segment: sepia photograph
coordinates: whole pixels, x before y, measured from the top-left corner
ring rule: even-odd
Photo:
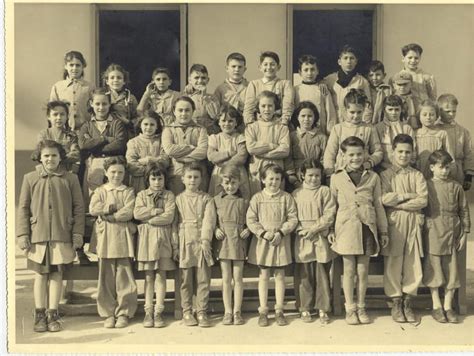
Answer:
[[[472,2],[403,4],[384,2],[347,3],[283,2],[247,3],[232,2],[84,1],[52,2],[5,0],[5,41],[6,205],[7,350],[16,353],[88,353],[365,352],[421,352],[474,351],[474,238],[470,232],[474,198],[473,104],[474,8]]]

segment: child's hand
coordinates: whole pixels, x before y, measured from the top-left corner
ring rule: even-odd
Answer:
[[[469,180],[465,180],[463,183],[463,190],[465,191],[469,191],[471,187],[472,182]]]
[[[108,214],[112,214],[116,212],[117,212],[117,207],[116,205],[112,203],[112,204],[109,205],[108,210]]]
[[[367,161],[363,163],[363,167],[365,170],[369,170],[372,169],[372,163],[371,163],[368,161]]]
[[[270,242],[273,240],[274,236],[274,234],[269,231],[266,231],[263,236],[263,240],[264,239]]]
[[[386,234],[381,234],[380,239],[381,247],[384,248],[388,246],[389,240],[388,235]]]
[[[160,208],[156,208],[152,209],[152,215],[155,216],[162,214],[164,211],[164,209]]]
[[[328,235],[328,240],[331,245],[334,244],[335,240],[335,234],[334,232],[330,232]]]
[[[172,247],[172,257],[174,261],[179,262],[179,248],[177,247]]]
[[[456,249],[458,251],[462,251],[465,247],[466,242],[466,238],[468,233],[463,233],[460,239],[458,239]]]
[[[108,215],[104,215],[103,214],[102,219],[108,222],[114,222],[116,221],[114,216],[112,215],[114,214],[106,214]]]
[[[145,166],[149,163],[150,159],[150,157],[146,156],[148,157],[145,157],[138,159],[138,163]]]
[[[217,240],[223,240],[226,236],[224,232],[218,227],[216,227],[215,231],[215,235]]]
[[[300,237],[305,238],[306,238],[307,234],[309,233],[309,229],[303,229],[301,230],[300,230],[297,232]]]
[[[204,257],[208,265],[212,265],[212,260],[213,262],[211,247],[210,242],[207,240],[201,240],[201,248],[203,252]]]
[[[281,233],[279,231],[274,233],[273,238],[271,242],[271,245],[276,246],[277,246],[281,243],[282,237]]]
[[[31,244],[30,240],[28,236],[23,236],[19,238],[18,239],[18,246],[21,250],[26,251],[27,251],[31,248]]]
[[[145,93],[148,94],[152,94],[150,93],[154,91],[156,87],[154,83],[155,82],[150,82],[146,87]]]
[[[240,238],[242,239],[246,239],[250,236],[251,232],[248,228],[244,229],[240,234]]]
[[[187,95],[189,95],[193,94],[195,90],[193,86],[191,84],[187,84],[184,89],[184,93]]]
[[[308,232],[305,238],[311,241],[312,243],[316,243],[318,241],[319,237],[318,233],[314,231],[308,230]]]

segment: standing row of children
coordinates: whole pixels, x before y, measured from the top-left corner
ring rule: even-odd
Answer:
[[[41,164],[25,177],[21,192],[18,237],[21,248],[28,250],[28,266],[35,271],[35,331],[59,331],[57,308],[63,269],[72,262],[74,249],[83,244],[84,208],[78,178],[67,171],[87,156],[84,188],[86,201],[90,198],[89,212],[97,218],[95,225],[99,263],[98,309],[107,327],[124,327],[136,311],[136,288],[131,267],[131,258],[137,258],[138,269],[146,271],[144,326],[161,327],[166,273],[177,261],[182,272],[181,296],[185,324],[208,326],[207,311],[211,269],[214,257],[219,259],[223,274],[224,324],[241,324],[242,274],[244,259],[260,267],[259,288],[259,325],[268,325],[268,283],[271,272],[275,275],[276,320],[279,325],[287,324],[283,312],[285,266],[296,260],[295,283],[302,320],[311,321],[311,308],[319,309],[321,322],[327,322],[330,308],[328,272],[335,252],[343,256],[347,323],[370,323],[364,304],[369,258],[381,251],[385,256],[384,288],[393,301],[392,316],[398,322],[415,320],[410,301],[422,281],[432,289],[434,318],[439,321],[458,321],[451,304],[454,291],[459,285],[456,264],[456,249],[463,249],[469,228],[469,213],[462,188],[447,177],[454,177],[468,190],[473,169],[469,132],[454,122],[457,101],[450,93],[439,97],[439,106],[428,100],[421,101],[422,95],[436,96],[434,80],[417,68],[422,47],[410,44],[402,49],[405,70],[393,77],[394,96],[383,83],[384,71],[380,62],[373,63],[369,83],[355,71],[357,60],[354,50],[344,46],[338,62],[341,69],[322,83],[317,80],[318,68],[314,57],[304,56],[299,63],[303,83],[292,89],[288,81],[278,79],[279,60],[275,52],[262,53],[260,68],[265,78],[244,84],[245,57],[232,53],[227,60],[228,80],[216,90],[216,96],[206,94],[207,70],[203,65],[192,66],[185,97],[169,91],[170,77],[165,69],[157,70],[139,105],[126,87],[127,73],[119,65],[110,66],[103,76],[107,89],[94,89],[88,102],[90,121],[82,110],[83,93],[91,91],[82,77],[85,60],[77,51],[66,54],[66,80],[55,84],[47,111],[50,128],[42,133],[37,156]],[[192,289],[197,288],[197,321],[192,313]],[[443,311],[437,290],[443,285],[447,289]],[[132,248],[136,228],[131,218],[138,220],[138,250]],[[435,176],[427,184],[422,174],[410,167],[415,161],[426,177]],[[207,158],[214,166],[209,187]],[[353,295],[355,275],[358,279],[356,304]],[[136,110],[143,113],[138,124],[133,123]],[[126,168],[130,174],[130,188],[124,184]],[[296,229],[293,257],[290,234]],[[234,305],[232,309],[231,280],[234,279]],[[331,176],[330,189],[320,183]],[[248,256],[245,240],[252,234]],[[245,135],[238,133],[243,116]],[[291,195],[284,191],[286,177]],[[404,88],[413,83],[412,91],[397,88]],[[153,307],[153,290],[158,298]],[[250,157],[247,176],[245,162]],[[141,134],[134,138],[136,126]],[[381,179],[371,169],[381,172]],[[423,251],[427,254],[421,267]]]

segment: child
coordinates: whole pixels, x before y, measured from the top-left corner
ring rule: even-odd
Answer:
[[[214,199],[217,217],[217,226],[215,230],[216,242],[214,247],[215,255],[220,262],[222,274],[222,289],[225,312],[223,319],[223,325],[240,325],[244,323],[241,314],[241,309],[243,294],[243,272],[244,262],[247,258],[247,239],[250,235],[250,231],[245,225],[246,212],[248,208],[248,200],[242,196],[240,190],[241,170],[236,166],[228,164],[221,170],[220,174],[222,179],[221,183],[223,191],[215,196]],[[234,280],[234,307],[232,310],[232,280]]]
[[[313,307],[319,310],[320,324],[326,324],[330,321],[327,313],[331,310],[330,287],[330,274],[331,262],[335,255],[330,248],[327,238],[330,228],[334,223],[336,212],[336,202],[329,188],[325,186],[321,186],[324,170],[319,160],[309,159],[303,162],[301,169],[303,185],[292,193],[294,199],[296,203],[298,214],[298,223],[294,243],[295,269],[294,284],[302,322],[312,322],[311,311]]]
[[[210,79],[206,66],[199,64],[193,64],[191,67],[189,72],[188,83],[184,90],[184,95],[188,96],[195,102],[195,108],[193,111],[193,120],[199,125],[205,128],[209,135],[217,133],[219,131],[216,121],[218,120],[219,110],[219,101],[214,95],[206,93],[208,83]]]
[[[428,205],[426,211],[426,222],[424,234],[424,241],[426,253],[423,264],[423,284],[430,288],[433,304],[432,316],[437,321],[443,323],[447,322],[454,323],[459,323],[457,314],[453,309],[452,303],[455,291],[460,286],[457,257],[459,251],[464,249],[470,229],[470,221],[469,206],[462,187],[459,183],[449,179],[450,165],[453,161],[452,157],[445,151],[439,150],[432,153],[429,158],[430,169],[434,177],[428,181]],[[439,287],[444,287],[444,307],[440,304]]]
[[[248,157],[248,153],[245,144],[245,136],[236,131],[243,122],[242,116],[236,108],[228,104],[223,105],[219,120],[219,123],[222,133],[210,135],[207,155],[210,162],[215,165],[210,179],[209,192],[210,196],[215,196],[221,189],[221,171],[224,166],[229,164],[237,166],[241,173],[239,181],[240,185],[239,189],[245,199],[250,199],[250,193],[249,180],[245,166]]]
[[[93,89],[93,85],[83,79],[84,75],[84,69],[87,65],[85,59],[81,53],[77,51],[71,51],[66,53],[64,58],[65,68],[63,76],[63,80],[54,84],[51,90],[49,101],[55,101],[62,100],[70,103],[69,127],[75,131],[78,131],[83,124],[90,120],[90,116],[87,103],[89,99],[90,93]]]
[[[248,125],[256,120],[256,112],[258,112],[258,96],[264,91],[269,91],[275,93],[281,104],[281,112],[279,108],[277,114],[283,125],[287,125],[291,117],[293,111],[294,93],[290,81],[278,78],[277,74],[281,67],[279,57],[275,52],[267,51],[260,54],[260,62],[259,69],[263,74],[263,78],[251,81],[247,88],[245,96],[245,102],[243,116],[245,124]]]
[[[474,155],[472,149],[471,135],[469,131],[455,121],[457,111],[458,101],[454,95],[450,94],[443,94],[438,99],[438,104],[440,112],[440,127],[446,131],[447,135],[447,150],[455,161],[451,166],[451,172],[450,177],[460,183],[466,191],[470,189],[472,178],[474,174]]]
[[[91,120],[85,123],[81,128],[79,134],[79,146],[89,158],[87,162],[87,173],[85,186],[89,188],[89,193],[103,184],[104,174],[104,162],[106,157],[111,157],[125,154],[126,142],[126,131],[124,126],[120,120],[114,119],[111,113],[111,101],[110,96],[105,88],[99,88],[91,91],[91,97],[89,101],[89,111],[92,115]]]
[[[318,129],[319,113],[315,105],[309,101],[303,101],[298,106],[294,112],[291,121],[296,130],[290,133],[290,140],[291,146],[290,153],[285,162],[286,173],[290,184],[298,187],[301,183],[301,169],[305,160],[309,159],[316,160],[322,160],[327,142],[327,136]]]
[[[136,98],[127,87],[129,83],[129,73],[121,66],[117,64],[110,64],[102,75],[103,85],[110,92],[111,102],[113,106],[112,116],[115,118],[120,120],[126,128],[128,133],[128,137],[131,138],[135,136],[135,129],[137,114],[137,107],[138,103]]]
[[[58,311],[58,306],[61,295],[63,273],[72,263],[75,257],[75,250],[83,245],[84,223],[84,208],[80,185],[77,176],[64,170],[59,163],[66,158],[66,152],[60,143],[49,140],[39,142],[37,150],[40,163],[34,171],[29,173],[24,176],[19,199],[16,234],[19,247],[27,253],[27,268],[35,272],[33,293],[35,303],[34,332],[43,332],[47,331],[56,332],[61,330]]]
[[[162,139],[163,148],[166,155],[170,157],[171,161],[169,169],[169,189],[176,195],[185,189],[182,180],[183,168],[186,163],[197,162],[203,167],[200,188],[203,191],[207,191],[208,185],[208,180],[207,169],[205,161],[208,147],[208,137],[205,129],[197,125],[193,120],[193,113],[196,107],[193,100],[185,96],[181,96],[175,103],[173,110],[175,118],[175,122],[163,130]]]
[[[327,76],[324,80],[332,95],[337,115],[337,122],[340,123],[345,120],[344,105],[344,99],[351,89],[361,89],[365,94],[368,99],[370,96],[370,87],[368,81],[356,71],[357,62],[358,62],[356,50],[346,44],[340,51],[339,55],[338,64],[340,68],[338,71]]]
[[[391,94],[391,87],[383,82],[386,76],[385,69],[383,63],[377,60],[370,62],[368,74],[368,79],[370,86],[370,101],[373,108],[373,118],[372,123],[376,124],[382,120],[381,116],[383,112],[382,104],[384,99]]]
[[[46,113],[48,121],[48,128],[41,131],[38,136],[38,143],[42,141],[49,140],[55,141],[62,145],[62,146],[66,152],[66,157],[61,162],[67,170],[74,173],[78,173],[80,161],[80,151],[78,143],[78,138],[75,132],[71,130],[68,124],[69,106],[66,102],[58,100],[49,102],[46,107]],[[33,159],[38,160],[35,156]]]
[[[382,200],[386,210],[389,229],[390,243],[382,251],[384,258],[384,286],[385,294],[392,299],[393,303],[391,313],[394,322],[415,322],[416,318],[412,308],[412,297],[416,296],[418,287],[422,279],[422,272],[421,259],[423,255],[421,230],[424,218],[421,210],[427,205],[427,191],[426,182],[422,174],[410,166],[414,145],[412,137],[405,134],[398,134],[393,141],[393,165],[381,173],[382,187]]]
[[[183,319],[186,326],[211,327],[207,314],[210,287],[211,269],[213,262],[211,247],[211,243],[216,223],[216,217],[215,208],[212,197],[199,189],[203,174],[203,167],[195,161],[185,165],[182,172],[182,180],[186,190],[176,197],[177,212],[174,225],[174,241],[179,241],[179,266],[182,278],[181,289],[181,304],[183,311]],[[192,312],[193,299],[193,294],[196,294],[197,321]]]
[[[415,132],[417,147],[417,167],[424,175],[426,179],[430,178],[430,172],[428,160],[430,154],[436,150],[440,150],[441,149],[446,150],[448,137],[446,131],[440,128],[436,123],[439,113],[437,105],[433,102],[429,100],[425,100],[420,104],[419,117],[422,127]]]
[[[383,159],[379,166],[380,170],[388,169],[392,164],[392,157],[393,151],[392,149],[394,137],[400,134],[406,134],[413,138],[415,137],[414,132],[410,125],[405,122],[405,113],[403,110],[403,101],[398,95],[391,95],[383,98],[381,117],[382,121],[378,123],[375,127],[378,134],[383,152]],[[414,164],[414,156],[412,162]]]
[[[171,125],[174,121],[173,110],[174,104],[180,96],[179,92],[174,91],[170,89],[171,83],[172,85],[171,74],[167,68],[159,67],[152,71],[152,82],[148,84],[137,108],[138,112],[143,114],[145,112],[151,109],[157,113],[162,117],[165,126]]]
[[[406,119],[408,124],[415,130],[421,127],[417,115],[419,110],[420,102],[421,102],[418,97],[414,96],[412,92],[413,78],[411,74],[403,71],[398,73],[390,80],[393,90],[394,94],[399,96],[403,102],[403,110],[407,115]]]
[[[411,43],[402,47],[402,61],[404,69],[402,70],[411,74],[413,78],[413,85],[412,89],[415,97],[422,101],[429,99],[435,102],[437,97],[436,90],[436,82],[434,76],[425,72],[418,67],[423,50],[421,46],[415,43]]]
[[[175,215],[175,197],[172,192],[165,190],[166,177],[166,169],[157,162],[150,162],[145,173],[147,189],[140,191],[137,196],[134,209],[134,218],[141,222],[138,226],[137,258],[139,271],[145,271],[145,317],[143,321],[143,326],[160,328],[165,326],[162,314],[164,310],[164,302],[166,291],[166,272],[177,269],[173,260],[177,260],[178,254],[178,241],[172,240],[172,225]],[[153,295],[156,290],[156,307],[153,306]]]
[[[324,155],[323,162],[327,177],[344,166],[342,151],[340,145],[345,139],[351,136],[355,136],[361,138],[364,143],[366,151],[363,165],[365,169],[371,169],[381,162],[383,157],[383,153],[377,132],[374,127],[362,121],[363,112],[367,102],[367,97],[361,90],[351,89],[346,96],[343,102],[346,114],[345,121],[335,125],[329,137]]]
[[[216,88],[214,95],[218,100],[221,107],[225,104],[229,104],[238,110],[242,115],[244,108],[245,92],[249,82],[243,77],[246,70],[246,59],[241,53],[230,53],[226,60],[226,65],[227,79]]]
[[[164,152],[161,140],[161,135],[163,130],[161,117],[155,112],[150,110],[144,113],[137,126],[139,127],[139,135],[128,141],[127,146],[126,157],[130,174],[130,185],[134,190],[135,194],[146,188],[147,182],[145,175],[146,166],[150,163],[160,163],[166,169],[169,165],[169,159]]]
[[[253,196],[246,216],[247,226],[254,235],[251,241],[249,252],[249,263],[260,266],[258,289],[260,305],[258,309],[259,315],[258,325],[264,327],[269,325],[268,316],[268,287],[271,270],[275,278],[275,320],[280,327],[288,324],[283,312],[285,289],[285,267],[292,263],[291,246],[291,232],[296,228],[298,221],[296,203],[290,194],[280,189],[284,174],[283,169],[274,163],[263,166],[260,176],[264,185],[264,189]]]
[[[302,83],[294,87],[295,95],[295,108],[302,102],[307,101],[311,102],[316,106],[319,113],[319,124],[320,132],[326,135],[328,135],[337,121],[337,116],[332,99],[332,97],[328,91],[326,85],[322,83],[319,74],[319,65],[316,57],[309,55],[304,55],[298,59],[299,67],[299,73],[302,79]]]
[[[335,236],[333,231],[328,237],[333,250],[342,256],[344,272],[343,279],[346,315],[345,319],[348,325],[367,324],[371,322],[365,307],[365,298],[367,286],[369,261],[371,256],[377,256],[380,250],[379,241],[383,248],[388,244],[387,221],[382,202],[381,186],[379,176],[375,173],[364,168],[364,158],[365,144],[360,138],[352,136],[345,139],[341,144],[342,155],[345,165],[331,179],[331,190],[338,204],[335,226]],[[357,275],[357,304],[354,303],[354,279]]]
[[[104,165],[107,182],[95,190],[91,198],[89,210],[91,215],[97,217],[95,224],[95,229],[97,236],[97,253],[99,260],[99,270],[97,300],[98,315],[105,318],[104,328],[125,328],[128,324],[128,319],[133,317],[137,308],[137,288],[133,274],[131,260],[134,256],[134,235],[136,228],[132,222],[135,199],[133,189],[123,185],[126,163],[123,157],[111,157],[106,159]]]
[[[257,121],[248,125],[245,130],[245,134],[247,149],[251,156],[249,167],[250,193],[252,195],[261,190],[260,183],[261,179],[259,175],[262,167],[266,164],[273,163],[283,168],[284,166],[284,160],[288,157],[290,150],[290,143],[288,127],[277,122],[278,118],[275,113],[279,108],[279,100],[277,95],[270,91],[265,90],[258,95],[258,107],[257,109],[258,117]],[[282,180],[282,190],[284,186],[284,182]]]

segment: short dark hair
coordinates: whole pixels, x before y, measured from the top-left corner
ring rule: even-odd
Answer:
[[[113,71],[118,71],[122,73],[124,81],[124,86],[127,86],[130,82],[129,76],[129,72],[125,70],[120,64],[111,63],[102,74],[101,78],[102,80],[102,85],[105,87],[109,87],[106,83],[109,74]]]
[[[154,69],[152,73],[152,81],[156,75],[161,73],[166,74],[171,80],[171,74],[169,69],[164,67],[158,67]]]
[[[412,151],[414,147],[414,142],[413,138],[409,135],[405,134],[397,134],[393,140],[392,144],[392,148],[395,149],[398,144],[408,144],[412,147]]]
[[[193,72],[197,72],[205,74],[209,74],[206,66],[202,64],[194,64],[190,67],[189,74],[190,76]]]
[[[338,58],[341,58],[343,54],[348,53],[352,53],[357,59],[358,57],[358,51],[353,47],[347,44],[340,49],[338,56]]]
[[[259,63],[261,64],[264,60],[266,58],[272,58],[279,66],[280,62],[280,59],[277,53],[270,51],[265,51],[263,52],[262,52],[259,58]]]
[[[225,177],[229,178],[232,178],[236,179],[240,181],[240,170],[237,165],[231,164],[225,164],[222,169],[220,173],[220,175],[223,179]]]
[[[302,101],[295,110],[292,115],[291,119],[291,123],[292,123],[294,127],[299,127],[300,125],[298,118],[298,117],[300,113],[303,109],[309,109],[313,112],[314,118],[313,126],[314,128],[317,124],[320,116],[317,108],[312,102],[308,101]]]
[[[62,161],[66,159],[67,154],[65,148],[59,143],[53,140],[43,140],[38,143],[36,148],[31,157],[32,160],[39,162],[41,162],[41,151],[46,148],[53,148],[57,149],[60,157],[60,161]]]
[[[385,69],[384,65],[381,61],[377,60],[373,60],[369,65],[368,72],[375,72],[379,70],[382,71],[385,75]]]
[[[259,112],[259,103],[262,98],[269,98],[273,100],[274,102],[275,107],[275,111],[276,111],[280,110],[281,106],[279,97],[273,92],[268,90],[263,90],[257,97],[257,107],[256,109],[258,114]]]
[[[298,60],[298,69],[301,70],[303,64],[314,64],[319,70],[319,62],[317,58],[315,56],[311,55],[302,55]]]
[[[359,89],[352,88],[346,95],[344,98],[344,108],[348,108],[350,104],[353,104],[365,106],[367,104],[368,100],[367,96],[366,95],[363,90]]]
[[[94,98],[94,96],[99,95],[106,96],[108,99],[110,104],[109,114],[113,112],[114,108],[112,104],[111,96],[110,92],[107,88],[101,87],[94,89],[90,92],[90,98],[87,104],[87,111],[92,115],[94,115],[94,110],[90,103]]]
[[[173,107],[173,113],[176,107],[176,104],[180,101],[184,101],[189,103],[192,107],[193,111],[197,110],[196,109],[196,105],[194,101],[188,96],[182,95],[184,96],[181,96],[174,102]]]
[[[300,171],[303,177],[301,178],[304,178],[304,174],[305,176],[307,170],[310,169],[319,169],[321,172],[321,184],[325,184],[326,183],[324,171],[324,167],[319,159],[307,159],[305,161],[304,159],[302,166],[301,165]]]
[[[182,172],[183,177],[185,173],[187,171],[199,171],[202,177],[204,173],[201,164],[198,162],[188,162],[190,163],[186,163],[183,168],[183,174]]]
[[[452,94],[446,93],[448,94],[443,94],[438,97],[437,102],[438,106],[445,104],[445,103],[455,105],[457,106],[459,103],[457,97]]]
[[[401,48],[402,54],[405,57],[410,50],[415,52],[419,55],[421,56],[423,52],[423,51],[422,47],[418,44],[414,43],[411,43],[406,45]]]
[[[75,59],[79,60],[82,64],[83,68],[87,68],[87,63],[84,57],[81,52],[72,50],[66,53],[64,59],[64,64],[66,64],[74,59]],[[63,74],[63,79],[64,79],[68,78],[68,74],[67,70],[64,69]],[[84,72],[83,72],[81,77],[85,76],[84,75]]]
[[[439,108],[437,104],[431,100],[429,99],[424,99],[420,104],[418,108],[418,112],[417,116],[419,120],[420,118],[420,113],[422,108],[425,107],[430,107],[434,109],[437,117],[439,116]]]
[[[445,166],[453,162],[453,158],[452,157],[449,153],[444,150],[436,150],[429,155],[428,161],[430,165],[440,164],[443,166]]]
[[[260,177],[262,180],[266,178],[268,172],[270,171],[276,174],[280,174],[283,180],[285,176],[283,168],[282,168],[276,164],[272,163],[264,165],[263,165],[260,170]]]
[[[105,159],[104,164],[103,166],[105,171],[113,165],[123,165],[126,171],[127,166],[125,158],[122,156],[113,156]]]
[[[385,110],[386,106],[399,106],[401,109],[400,120],[405,120],[407,116],[408,112],[407,114],[406,106],[403,101],[401,97],[397,95],[389,95],[383,99],[382,105],[382,109],[381,118],[383,119],[385,116]]]
[[[145,173],[145,185],[148,189],[149,185],[149,180],[150,176],[155,176],[155,177],[159,176],[163,176],[165,179],[165,185],[167,181],[167,170],[161,163],[157,162],[151,162],[146,166]]]
[[[244,63],[245,66],[246,64],[246,59],[244,55],[240,53],[236,52],[232,52],[234,53],[229,54],[226,59],[226,64],[227,64],[232,60],[236,60]]]
[[[152,110],[145,110],[147,111],[143,112],[141,116],[140,116],[136,125],[136,128],[137,132],[142,133],[141,128],[141,124],[143,120],[147,118],[151,118],[155,120],[157,124],[156,134],[161,134],[163,130],[163,122],[162,118],[159,114]]]
[[[69,102],[64,101],[60,100],[53,100],[55,101],[51,101],[46,104],[46,114],[48,118],[52,110],[57,107],[63,107],[66,113],[66,119],[69,117],[69,106],[70,106]],[[65,126],[66,131],[70,131],[70,127],[67,119],[65,123],[64,127]],[[47,121],[48,128],[52,127],[51,123],[48,119]]]
[[[223,115],[227,116],[236,120],[237,127],[238,127],[243,124],[243,118],[241,113],[233,106],[228,103],[225,103],[221,106],[219,118],[223,116]]]
[[[363,149],[365,149],[365,143],[359,138],[355,136],[350,136],[343,140],[340,146],[341,150],[341,151],[345,153],[347,151],[348,147],[360,147]]]

